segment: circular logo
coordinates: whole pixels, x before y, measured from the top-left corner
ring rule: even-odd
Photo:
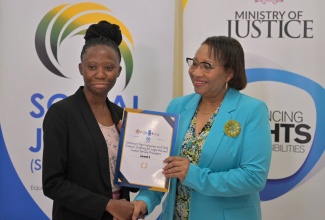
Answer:
[[[314,102],[316,110],[316,125],[314,137],[310,151],[300,168],[293,174],[285,178],[273,179],[268,179],[264,190],[260,193],[262,201],[272,200],[286,193],[291,190],[299,184],[302,184],[302,180],[310,179],[312,175],[308,175],[313,169],[323,154],[325,147],[325,136],[321,134],[324,132],[325,128],[325,118],[324,111],[325,113],[325,91],[323,87],[315,82],[303,76],[291,72],[274,69],[255,68],[253,69],[247,69],[248,83],[263,81],[268,81],[279,82],[300,88],[309,94],[312,98]]]
[[[142,162],[140,166],[141,166],[141,168],[145,169],[149,166],[148,165],[146,162]]]
[[[60,65],[58,57],[58,51],[62,42],[68,38],[79,35],[84,35],[89,25],[96,23],[102,20],[106,20],[112,23],[119,25],[123,35],[123,40],[119,47],[125,64],[125,68],[126,76],[124,89],[126,88],[131,78],[133,69],[133,60],[130,48],[124,39],[125,38],[129,41],[133,48],[134,45],[132,37],[129,31],[121,21],[111,15],[110,16],[111,10],[105,6],[95,3],[81,3],[77,4],[64,4],[56,7],[49,11],[41,20],[37,28],[35,36],[35,46],[39,59],[48,70],[57,76],[67,78],[64,73],[60,70]]]

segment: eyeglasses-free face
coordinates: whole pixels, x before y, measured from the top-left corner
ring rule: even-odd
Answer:
[[[225,66],[223,65],[213,65],[207,62],[197,62],[195,59],[191,58],[186,58],[186,61],[190,69],[190,70],[194,70],[199,67],[200,67],[200,68],[204,73],[208,73],[217,66]]]

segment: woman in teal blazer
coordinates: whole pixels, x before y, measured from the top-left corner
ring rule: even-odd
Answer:
[[[240,93],[247,83],[244,62],[244,53],[239,42],[232,38],[220,36],[207,38],[202,44],[193,59],[187,58],[189,66],[189,73],[196,93],[174,99],[167,108],[167,112],[180,114],[180,121],[175,156],[165,159],[167,165],[162,169],[165,176],[171,179],[170,190],[163,203],[160,219],[189,219],[193,220],[202,219],[229,220],[261,220],[261,213],[259,193],[265,186],[269,169],[271,157],[271,136],[266,103]],[[150,214],[161,201],[163,193],[141,189],[135,200],[134,217],[145,214]]]

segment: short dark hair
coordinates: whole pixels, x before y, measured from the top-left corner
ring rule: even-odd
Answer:
[[[88,48],[92,46],[101,45],[105,45],[110,47],[114,49],[117,53],[119,58],[119,62],[121,62],[121,53],[119,47],[118,47],[122,41],[122,34],[119,26],[115,24],[112,24],[104,20],[102,21],[101,21],[97,24],[93,24],[89,26],[84,37],[85,41],[85,45],[83,47],[81,54],[81,59],[82,61],[82,57]]]
[[[242,47],[240,43],[235,39],[231,37],[223,36],[213,36],[207,38],[202,44],[208,45],[209,49],[210,57],[213,53],[215,59],[217,59],[225,65],[225,70],[232,70],[234,75],[232,79],[228,82],[228,86],[235,89],[240,90],[244,89],[247,84],[247,80],[245,68],[245,63],[244,52]]]

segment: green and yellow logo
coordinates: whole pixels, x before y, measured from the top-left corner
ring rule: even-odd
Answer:
[[[127,86],[131,78],[133,69],[133,60],[130,48],[124,39],[126,38],[132,47],[134,47],[133,39],[129,31],[121,21],[111,15],[111,10],[104,6],[96,3],[86,2],[85,3],[71,4],[64,4],[54,8],[47,13],[42,19],[37,28],[35,38],[35,45],[38,56],[40,60],[47,69],[56,75],[62,77],[67,78],[59,69],[60,64],[58,60],[58,51],[63,41],[68,38],[79,35],[84,35],[89,25],[97,23],[101,20],[106,20],[112,23],[119,25],[123,35],[123,40],[119,47],[125,64],[126,79],[124,89]]]

